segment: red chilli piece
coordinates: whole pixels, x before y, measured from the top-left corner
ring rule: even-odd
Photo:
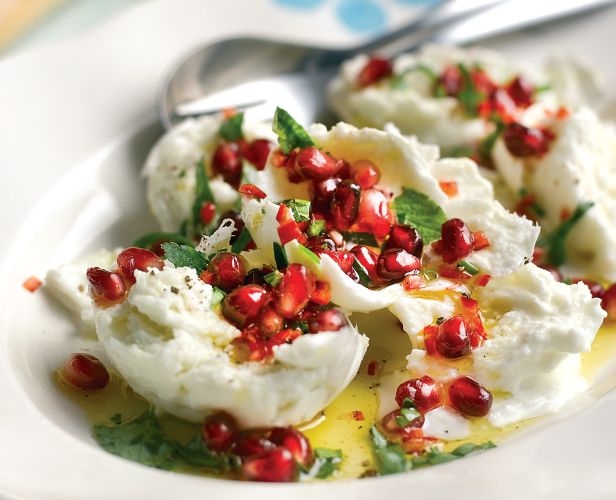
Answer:
[[[361,88],[365,88],[391,76],[393,73],[393,65],[391,60],[383,57],[373,56],[368,61],[361,70],[357,77],[357,85]]]
[[[82,391],[91,392],[102,390],[107,386],[110,380],[109,372],[99,359],[92,355],[83,353],[74,353],[64,363],[61,374],[63,379],[72,386]]]
[[[36,291],[43,283],[40,279],[35,276],[29,276],[22,284],[23,288],[32,293]]]
[[[125,280],[134,284],[136,280],[134,274],[135,270],[146,272],[152,268],[161,269],[165,266],[162,258],[153,252],[149,250],[137,247],[129,247],[121,252],[118,256],[116,260],[118,271]]]
[[[410,399],[421,413],[425,413],[432,409],[442,405],[443,401],[442,394],[442,384],[428,375],[425,375],[420,378],[411,379],[406,381],[399,385],[396,391],[395,398],[398,405],[402,408],[405,398]]]
[[[202,440],[209,450],[219,453],[225,452],[230,449],[235,440],[238,431],[238,427],[234,418],[225,412],[220,411],[209,415],[204,420],[202,426]]]
[[[462,376],[455,379],[450,383],[448,391],[449,400],[452,406],[465,416],[470,417],[481,417],[488,414],[492,406],[493,398],[491,392],[486,389],[473,379],[466,376]]]
[[[266,193],[262,190],[256,186],[252,184],[243,184],[238,188],[238,192],[246,197],[258,199],[263,199],[267,197]]]
[[[307,305],[315,287],[315,278],[303,265],[295,264],[290,264],[285,271],[276,290],[274,306],[277,312],[285,318],[289,319],[293,318]]]
[[[87,270],[87,277],[89,282],[92,295],[95,301],[101,306],[110,305],[122,301],[125,297],[127,293],[127,289],[124,281],[122,277],[119,273],[113,272],[97,267],[92,267]]]

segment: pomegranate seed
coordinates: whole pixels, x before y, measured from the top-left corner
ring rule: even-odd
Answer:
[[[296,463],[300,464],[304,469],[310,467],[314,461],[314,455],[310,444],[307,438],[299,431],[291,427],[275,427],[270,431],[269,440],[278,446],[280,446],[290,451]]]
[[[328,215],[330,211],[331,201],[335,191],[338,186],[342,181],[340,178],[332,178],[334,177],[312,183],[312,209],[318,213],[322,213],[324,215]]]
[[[326,251],[324,253],[333,259],[345,274],[349,273],[353,270],[352,268],[355,257],[352,252],[348,251]]]
[[[329,238],[322,236],[316,236],[308,239],[306,245],[309,249],[318,254],[327,251],[335,251],[336,247],[335,243]]]
[[[242,479],[255,481],[268,482],[290,482],[295,480],[298,472],[296,463],[291,452],[283,447],[268,450],[258,455],[250,456],[244,459],[241,468]]]
[[[280,314],[279,315],[273,307],[267,306],[260,314],[257,321],[260,333],[266,338],[272,337],[274,335],[284,328],[284,318]]]
[[[289,319],[295,317],[307,304],[315,286],[315,280],[313,275],[311,275],[303,265],[295,264],[290,264],[285,271],[276,290],[275,310],[282,316]]]
[[[242,184],[238,189],[239,193],[250,198],[263,199],[267,197],[266,193],[256,186],[252,184]]]
[[[309,332],[315,334],[320,332],[333,331],[338,331],[348,324],[346,317],[339,309],[326,309],[328,310],[321,311],[309,319],[307,322]]]
[[[386,433],[399,436],[408,433],[413,428],[421,428],[424,423],[424,418],[421,414],[404,425],[400,425],[401,420],[404,421],[400,409],[397,409],[390,412],[383,417],[381,421],[381,427]]]
[[[416,270],[420,269],[421,263],[419,259],[405,250],[392,248],[382,252],[378,259],[377,266],[377,272],[380,278],[387,280],[398,280]]]
[[[124,281],[119,273],[113,272],[97,267],[92,267],[87,270],[87,277],[90,285],[90,289],[93,297],[101,306],[107,303],[114,303],[123,300],[126,295],[127,291]]]
[[[109,382],[110,376],[105,366],[93,355],[81,353],[74,353],[65,361],[62,371],[62,376],[64,380],[77,389],[84,391],[96,391],[104,389]]]
[[[318,181],[333,177],[340,169],[342,164],[329,155],[319,150],[318,148],[311,146],[298,151],[295,160],[294,170],[302,177]]]
[[[389,205],[389,201],[385,194],[377,189],[373,188],[361,191],[356,221],[358,231],[373,233],[377,239],[383,238],[389,233],[391,225],[394,219],[393,213]]]
[[[442,386],[438,381],[427,375],[425,375],[420,378],[411,379],[399,385],[396,391],[395,399],[398,405],[402,408],[405,398],[409,398],[420,412],[424,413],[442,404]]]
[[[462,88],[463,84],[461,72],[457,66],[450,66],[445,69],[440,76],[438,80],[438,85],[443,88],[446,95],[451,96],[457,96],[460,92]]]
[[[243,284],[248,264],[245,258],[237,254],[229,252],[222,252],[215,255],[209,263],[206,269],[211,274],[211,278],[205,281],[210,284],[228,292]]]
[[[472,233],[468,227],[461,219],[453,218],[442,224],[441,231],[441,251],[444,262],[450,264],[464,258],[470,254],[474,247],[474,238]]]
[[[220,453],[229,450],[236,437],[237,431],[237,424],[232,416],[225,412],[219,411],[207,416],[204,420],[202,427],[202,438],[205,445],[212,451]]]
[[[473,379],[467,376],[462,376],[453,380],[449,387],[448,393],[450,401],[454,408],[464,415],[471,417],[479,417],[487,415],[492,405],[493,397],[490,392]]]
[[[163,259],[150,250],[136,247],[129,247],[121,252],[116,259],[119,274],[127,281],[131,283],[135,283],[134,271],[137,270],[144,272],[151,268],[163,269],[164,265]]]
[[[357,83],[360,88],[366,87],[386,78],[390,77],[393,73],[393,65],[390,59],[374,56],[369,59],[360,72],[357,78]]]
[[[516,104],[506,91],[499,89],[494,89],[489,95],[486,101],[482,102],[479,106],[479,114],[485,118],[490,119],[494,113],[500,116],[506,124],[514,120],[516,110]]]
[[[529,107],[533,103],[534,89],[532,85],[525,78],[518,76],[507,85],[506,90],[509,95],[518,107],[525,108]]]
[[[475,68],[471,73],[471,78],[474,86],[476,90],[483,93],[483,94],[488,95],[496,89],[496,86],[489,76],[484,70],[480,68]]]
[[[320,305],[327,305],[331,300],[331,286],[329,282],[317,280],[313,291],[310,296],[310,302]]]
[[[354,162],[350,167],[350,173],[353,180],[363,189],[369,189],[379,182],[381,174],[379,169],[372,161],[363,159]]]
[[[603,295],[601,304],[603,309],[607,312],[607,318],[611,320],[616,320],[616,283],[610,285],[605,291]]]
[[[205,201],[202,205],[200,209],[199,214],[201,222],[205,225],[209,225],[213,220],[216,213],[216,205],[209,201]]]
[[[360,264],[361,264],[368,274],[373,284],[380,284],[382,281],[377,272],[378,255],[367,247],[362,245],[357,245],[350,250]]]
[[[469,328],[465,319],[461,316],[455,316],[448,319],[439,325],[438,331],[435,338],[435,345],[437,352],[445,358],[452,359],[463,357],[471,351],[471,345],[469,335]]]
[[[256,139],[246,145],[242,152],[244,157],[244,158],[255,166],[257,170],[264,170],[268,157],[274,145],[269,141],[265,139]]]
[[[355,221],[358,213],[361,193],[360,186],[350,180],[345,180],[338,185],[331,200],[331,212],[333,224],[336,229],[340,231],[347,231]]]
[[[553,133],[543,129],[526,127],[518,123],[511,123],[505,127],[503,134],[503,139],[507,148],[512,155],[518,157],[541,156],[547,152],[550,142],[553,138]]]
[[[224,181],[231,185],[237,189],[240,183],[242,172],[242,161],[238,143],[232,143],[222,142],[217,148],[214,153],[212,160],[212,172],[223,177]]]
[[[253,321],[257,318],[262,309],[270,302],[271,297],[267,290],[262,286],[254,285],[245,285],[234,289],[223,299],[222,308],[223,316],[228,320],[240,328]]]
[[[242,433],[238,436],[233,444],[232,449],[232,453],[240,457],[246,457],[263,454],[263,453],[276,447],[276,445],[258,432],[254,431],[250,431]]]
[[[415,228],[409,225],[394,224],[390,229],[388,238],[385,244],[385,249],[398,248],[402,249],[415,256],[421,258],[423,247],[423,241],[420,235]]]

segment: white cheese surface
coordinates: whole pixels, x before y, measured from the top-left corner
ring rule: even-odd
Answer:
[[[135,391],[152,401],[160,408],[187,420],[199,422],[212,410],[225,410],[234,416],[243,427],[282,426],[301,423],[311,419],[345,388],[355,375],[367,347],[367,338],[349,326],[337,331],[302,336],[294,341],[274,348],[274,359],[272,363],[233,361],[229,343],[241,333],[211,308],[212,287],[199,280],[193,268],[172,268],[167,265],[162,271],[136,272],[136,281],[124,302],[109,308],[97,309],[95,318],[98,337],[111,361]]]

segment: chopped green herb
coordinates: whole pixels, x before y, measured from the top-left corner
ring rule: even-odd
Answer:
[[[504,123],[500,120],[494,120],[495,128],[492,132],[482,139],[478,146],[478,152],[483,164],[490,158],[495,143],[498,138],[504,129]]]
[[[393,200],[393,207],[399,223],[413,226],[420,233],[425,245],[440,238],[441,225],[448,219],[440,206],[425,194],[410,188],[403,188],[403,192]]]
[[[171,262],[177,267],[190,267],[195,269],[199,273],[204,270],[207,266],[208,261],[204,255],[196,250],[195,248],[187,245],[179,245],[173,242],[163,243],[162,247],[164,251],[164,257]]]
[[[157,245],[167,242],[174,242],[183,245],[192,245],[193,243],[190,239],[183,235],[178,233],[157,231],[148,233],[140,237],[133,242],[133,246],[141,248],[150,249]]]
[[[122,421],[122,415],[119,413],[117,413],[110,417],[110,421],[111,421],[117,425],[121,423]]]
[[[315,448],[314,453],[316,460],[310,472],[310,475],[319,479],[324,479],[330,477],[335,471],[339,469],[343,457],[341,449]]]
[[[186,465],[194,465],[214,471],[222,472],[230,469],[232,465],[229,459],[224,455],[219,455],[212,452],[203,445],[201,437],[197,436],[186,446],[170,439],[163,430],[152,407],[135,419],[115,426],[97,425],[93,427],[93,435],[102,448],[111,453],[136,462],[162,469],[169,470]]]
[[[325,220],[321,219],[316,219],[310,222],[307,232],[307,236],[312,237],[318,236],[326,229],[326,224]]]
[[[251,241],[252,237],[248,229],[244,226],[235,242],[231,246],[231,251],[234,253],[239,253],[245,249],[249,243]]]
[[[410,469],[409,463],[403,450],[399,445],[388,441],[378,430],[374,425],[370,429],[370,436],[373,447],[373,452],[378,472],[383,475],[397,473],[406,471]]]
[[[475,266],[469,262],[464,260],[460,260],[457,265],[457,268],[473,276],[479,273],[479,269]]]
[[[302,222],[310,220],[310,214],[311,202],[307,200],[299,199],[288,199],[281,202],[281,203],[287,206],[292,211],[293,217],[296,222]]]
[[[198,227],[202,225],[201,217],[200,215],[203,204],[207,202],[215,202],[209,183],[203,158],[201,158],[197,164],[196,173],[196,193],[192,211],[192,222],[194,227]]]
[[[561,222],[557,228],[545,237],[545,245],[547,249],[546,255],[548,262],[555,266],[559,266],[565,263],[567,258],[565,245],[566,239],[572,229],[594,204],[593,202],[581,202],[575,209],[571,217]]]
[[[288,265],[288,258],[286,252],[284,248],[281,244],[277,242],[273,242],[273,251],[277,269],[285,269]]]
[[[341,232],[341,234],[346,241],[353,242],[357,244],[375,247],[377,247],[378,243],[373,233],[363,232]]]
[[[283,274],[279,271],[278,270],[274,270],[274,271],[263,276],[263,278],[268,285],[274,287],[276,287],[279,283],[282,278]]]
[[[471,453],[488,449],[493,448],[496,446],[493,442],[489,441],[478,445],[470,443],[462,444],[451,452],[445,452],[441,451],[437,448],[433,448],[421,455],[409,458],[412,470],[428,466],[449,462],[463,457]]]
[[[287,111],[278,107],[275,112],[273,120],[273,131],[277,134],[280,147],[285,154],[287,154],[296,148],[304,148],[315,145],[313,141],[307,132],[299,123],[295,121]]]
[[[320,263],[320,259],[318,255],[308,248],[303,245],[299,244],[298,245],[298,249],[300,252],[314,263],[318,265]]]
[[[237,113],[225,120],[221,125],[219,129],[218,134],[221,138],[228,142],[234,142],[239,140],[243,138],[243,132],[242,130],[244,115],[243,113]]]
[[[227,294],[222,290],[217,287],[213,286],[213,293],[211,303],[211,307],[213,308],[222,302]]]
[[[463,82],[462,87],[457,97],[462,106],[468,115],[473,116],[477,115],[479,104],[484,100],[485,96],[482,92],[478,91],[474,84],[471,74],[467,67],[463,64],[459,63],[458,67],[462,76],[462,80]]]

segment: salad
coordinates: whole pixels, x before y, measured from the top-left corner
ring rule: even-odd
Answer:
[[[588,351],[606,316],[616,316],[611,258],[603,238],[614,212],[609,210],[610,185],[594,172],[610,158],[616,143],[609,127],[583,106],[567,109],[557,96],[543,102],[515,101],[522,78],[499,83],[478,62],[448,65],[441,76],[422,64],[397,74],[388,60],[363,58],[342,71],[351,100],[401,87],[412,104],[438,110],[432,129],[405,131],[405,123],[379,123],[365,128],[342,122],[330,128],[297,123],[287,111],[278,109],[269,124],[246,122],[240,112],[186,121],[162,136],[144,163],[148,202],[161,230],[136,237],[132,246],[103,250],[49,272],[44,285],[74,314],[86,335],[95,332],[105,359],[75,352],[58,371],[59,384],[73,400],[92,396],[104,401],[107,414],[93,424],[93,436],[106,451],[163,469],[197,471],[246,481],[310,481],[325,478],[377,476],[449,461],[494,446],[515,425],[558,411],[590,386],[581,369],[581,353]],[[137,408],[126,412],[114,410],[118,385]],[[549,206],[561,180],[579,175],[558,198],[559,207]],[[574,131],[595,126],[597,133],[591,142]],[[559,182],[541,192],[547,169]],[[340,115],[362,126],[337,98]],[[441,88],[443,95],[420,96],[428,88]],[[340,95],[341,80],[332,82],[332,95]],[[483,165],[459,155],[461,146]],[[462,96],[473,94],[474,104],[469,110]]]

